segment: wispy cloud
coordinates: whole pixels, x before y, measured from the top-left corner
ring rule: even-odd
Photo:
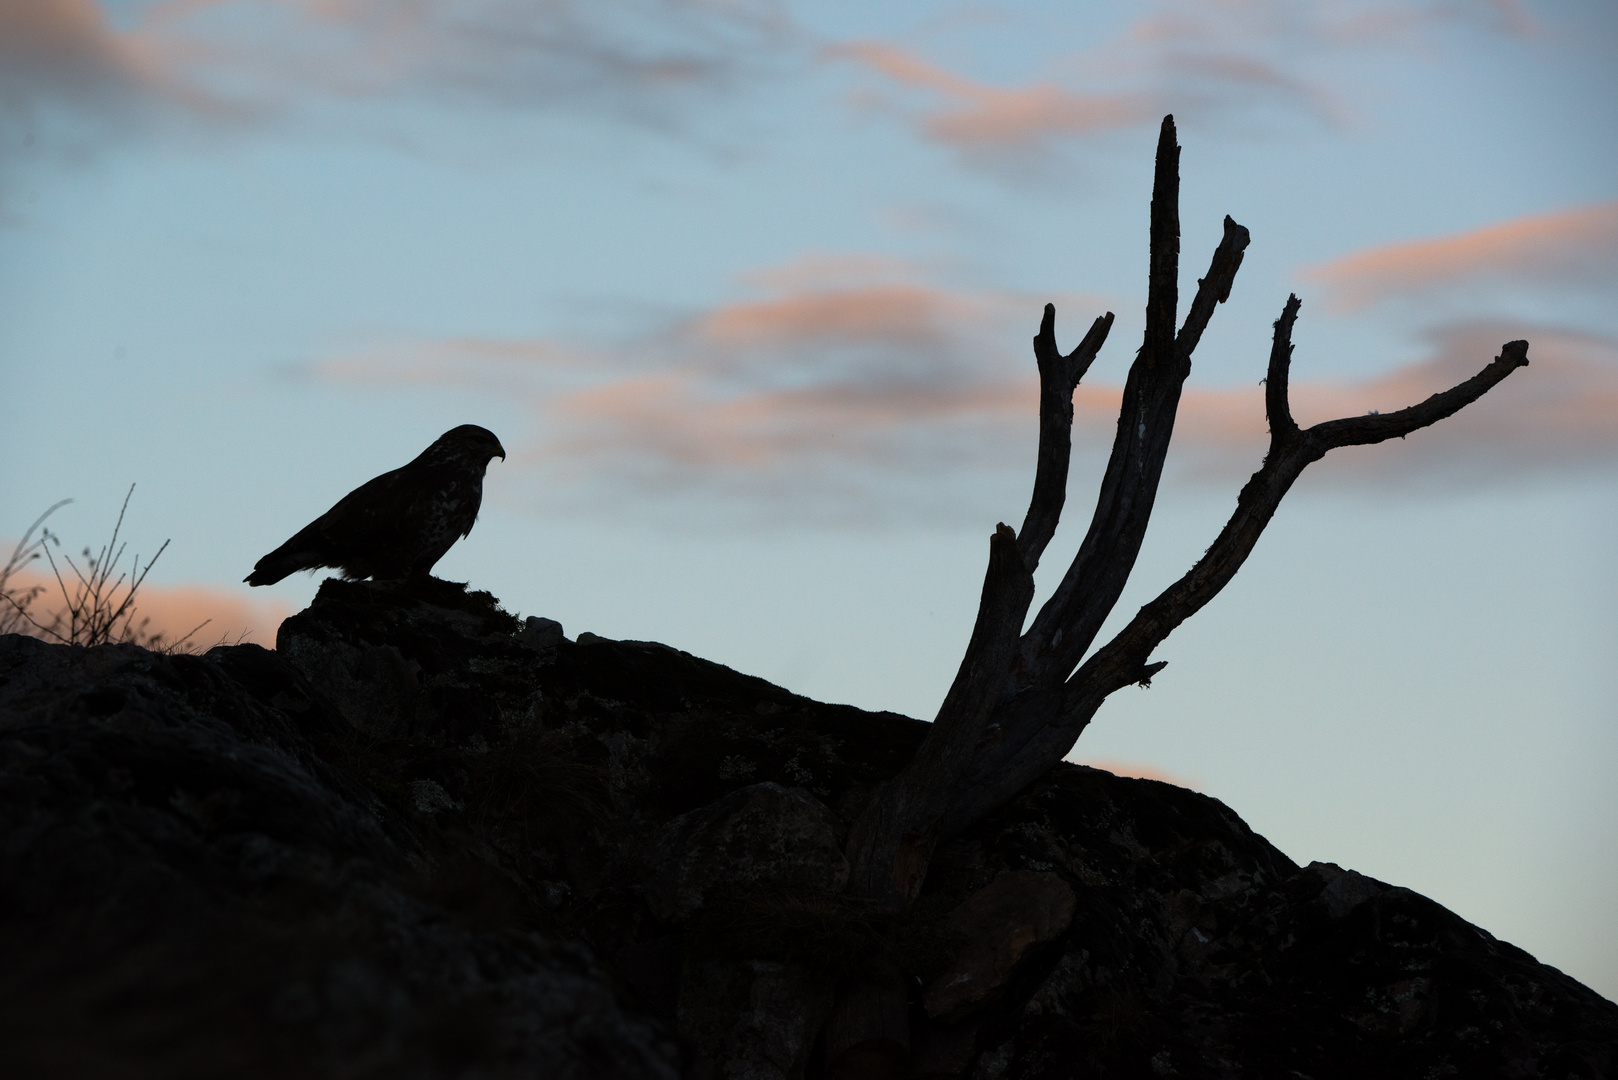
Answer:
[[[1084,94],[1048,81],[1006,89],[956,75],[893,46],[875,42],[851,42],[825,50],[828,57],[852,60],[900,85],[930,93],[938,104],[919,115],[921,130],[932,139],[964,149],[1012,148],[1029,150],[1056,138],[1138,125],[1152,120],[1159,107],[1152,96],[1140,93]]]
[[[526,377],[542,434],[512,456],[531,467],[546,501],[585,505],[627,491],[645,503],[701,504],[710,494],[731,511],[823,520],[877,515],[900,487],[904,505],[948,503],[942,477],[1007,469],[1033,439],[1038,382],[1024,358],[1043,298],[953,289],[927,283],[922,269],[898,260],[818,256],[747,276],[765,295],[690,314],[634,341],[583,349],[552,342],[513,342],[473,355],[443,341],[406,351],[401,370],[379,352],[341,358],[311,368],[316,377],[372,382],[454,382],[512,393],[509,379]],[[1066,310],[1101,311],[1093,299],[1058,297]]]
[[[181,0],[160,8],[149,29],[207,42],[229,61],[235,78],[257,78],[279,93],[316,91],[355,98],[423,92],[440,99],[522,107],[568,99],[598,107],[657,112],[661,100],[688,88],[717,88],[756,64],[790,31],[790,22],[771,0],[601,0],[586,4],[560,0]]]
[[[1294,415],[1300,424],[1406,408],[1477,373],[1510,339],[1530,340],[1529,366],[1465,410],[1392,446],[1339,449],[1310,470],[1310,486],[1429,489],[1444,484],[1456,490],[1517,481],[1527,476],[1563,475],[1618,465],[1618,339],[1562,327],[1493,321],[1466,321],[1427,332],[1430,356],[1375,378],[1353,382],[1309,381],[1301,348],[1290,389]],[[1183,400],[1172,459],[1182,478],[1225,483],[1255,468],[1267,443],[1262,387],[1208,391],[1189,386]]]
[[[388,101],[518,109],[557,107],[676,128],[701,115],[692,104],[739,100],[735,91],[765,76],[799,70],[811,51],[811,34],[795,23],[784,0],[243,0],[160,0],[122,9],[129,16],[115,25],[97,0],[3,0],[0,4],[0,111],[18,139],[44,132],[62,142],[64,122],[80,146],[166,121],[259,122],[322,103]],[[1119,37],[1083,54],[1049,62],[1043,76],[1019,85],[999,85],[948,70],[901,43],[870,41],[832,43],[822,52],[876,76],[879,86],[862,97],[913,122],[924,137],[954,148],[978,164],[1036,159],[1073,138],[1154,122],[1166,110],[1188,117],[1279,107],[1340,124],[1351,114],[1343,100],[1313,73],[1318,53],[1406,39],[1427,25],[1465,20],[1515,31],[1530,25],[1517,4],[1441,2],[1396,5],[1288,0],[1163,1]]]
[[[1401,442],[1396,448],[1376,447],[1338,451],[1323,464],[1322,479],[1332,483],[1420,486],[1442,483],[1464,486],[1613,468],[1618,462],[1618,338],[1561,327],[1486,320],[1453,323],[1430,332],[1431,358],[1361,384],[1305,387],[1295,391],[1299,423],[1403,407],[1471,376],[1509,340],[1528,339],[1530,365],[1460,413]]]
[[[100,7],[92,0],[7,0],[0,4],[0,98],[8,108],[29,109],[41,97],[54,92],[70,99],[118,94],[146,85],[155,75],[148,60],[111,29]]]
[[[869,523],[924,515],[960,519],[1017,513],[1026,488],[1036,434],[1037,381],[1026,343],[1044,298],[954,290],[915,280],[840,285],[796,266],[756,276],[778,282],[775,294],[690,315],[636,341],[586,351],[551,341],[484,344],[468,351],[448,341],[421,347],[397,368],[377,353],[316,368],[320,377],[386,383],[453,382],[531,401],[538,432],[514,455],[542,502],[591,512],[664,509],[774,520]],[[1456,483],[1469,486],[1611,465],[1618,460],[1618,341],[1559,328],[1472,322],[1432,332],[1430,357],[1372,380],[1350,383],[1312,382],[1302,355],[1292,392],[1300,423],[1402,408],[1475,374],[1509,339],[1528,337],[1531,367],[1461,414],[1390,448],[1340,452],[1314,472],[1325,485]],[[1186,388],[1170,470],[1181,482],[1238,484],[1262,459],[1266,436],[1262,392],[1256,384],[1242,389]],[[1080,459],[1097,464],[1113,440],[1121,387],[1099,381],[1081,386],[1075,398],[1075,446]],[[1083,298],[1057,298],[1064,336],[1076,337],[1105,303]],[[1121,367],[1130,344],[1113,341],[1094,374]]]
[[[1481,30],[1516,37],[1530,37],[1540,32],[1539,24],[1518,0],[1258,0],[1164,0],[1131,27],[1132,37],[1191,45],[1225,44],[1244,40],[1257,45],[1284,43],[1293,47],[1344,47],[1401,45],[1412,42],[1424,31],[1467,25]]]
[[[230,111],[220,99],[180,75],[185,50],[160,38],[115,28],[95,0],[0,0],[0,153],[12,152],[37,140],[42,130],[72,151],[132,128],[146,127],[171,115],[220,117]]]
[[[995,85],[927,60],[914,45],[885,41],[845,42],[823,50],[827,58],[851,62],[880,78],[882,89],[861,92],[854,100],[903,117],[925,138],[962,152],[971,163],[1004,168],[1007,154],[1025,163],[1081,138],[1123,128],[1154,124],[1166,111],[1191,122],[1237,116],[1247,119],[1277,110],[1338,127],[1357,121],[1350,97],[1320,72],[1337,53],[1419,44],[1429,30],[1467,23],[1493,32],[1524,37],[1535,30],[1532,21],[1514,0],[1491,3],[1360,3],[1349,0],[1162,0],[1117,36],[1079,54],[1048,62],[1042,78],[1016,85]]]
[[[1516,219],[1457,234],[1376,247],[1304,269],[1304,278],[1322,283],[1330,290],[1330,304],[1337,311],[1356,310],[1391,297],[1417,296],[1483,282],[1500,282],[1519,288],[1608,289],[1618,286],[1618,200]]]
[[[96,0],[0,0],[0,113],[13,147],[41,139],[85,147],[165,122],[256,122],[321,102],[393,99],[522,109],[563,104],[577,110],[645,120],[668,120],[696,93],[724,91],[772,64],[793,37],[792,24],[772,0],[454,0],[170,0],[137,7],[129,25],[115,25]]]

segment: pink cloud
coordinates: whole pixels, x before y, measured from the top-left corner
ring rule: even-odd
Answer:
[[[1610,286],[1618,281],[1618,200],[1545,214],[1524,217],[1454,235],[1376,247],[1304,269],[1303,277],[1327,285],[1334,310],[1354,310],[1387,298],[1425,292],[1489,278],[1507,280],[1520,285],[1557,285]]]

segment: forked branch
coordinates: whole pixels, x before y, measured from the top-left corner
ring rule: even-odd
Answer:
[[[1371,444],[1404,436],[1446,418],[1476,400],[1518,368],[1527,366],[1527,340],[1506,342],[1498,356],[1475,376],[1418,404],[1390,413],[1329,420],[1300,431],[1291,417],[1286,384],[1292,346],[1290,338],[1300,301],[1292,295],[1276,325],[1266,395],[1272,445],[1261,468],[1252,476],[1239,495],[1237,509],[1200,560],[1185,575],[1149,603],[1069,680],[1073,706],[1100,699],[1135,680],[1132,676],[1170,632],[1213,599],[1240,569],[1289,488],[1307,466],[1340,446]]]
[[[1472,379],[1399,412],[1338,419],[1300,430],[1290,412],[1289,385],[1292,333],[1301,302],[1290,296],[1275,326],[1266,382],[1266,408],[1272,440],[1265,461],[1240,492],[1236,510],[1205,554],[1186,575],[1141,609],[1112,641],[1085,658],[1132,571],[1151,512],[1190,359],[1218,304],[1228,298],[1249,241],[1248,231],[1227,216],[1222,239],[1177,334],[1172,334],[1178,242],[1176,145],[1172,117],[1165,119],[1159,141],[1151,227],[1152,256],[1145,340],[1126,381],[1117,433],[1089,530],[1065,576],[1026,633],[1017,638],[1032,589],[1032,571],[1058,525],[1071,453],[1072,394],[1112,327],[1111,313],[1096,320],[1080,346],[1065,357],[1055,347],[1053,307],[1047,305],[1034,346],[1041,377],[1041,432],[1034,487],[1022,537],[1013,545],[1008,527],[997,529],[977,622],[959,673],[924,744],[903,774],[887,785],[849,839],[856,891],[901,904],[913,896],[931,847],[994,809],[1064,756],[1107,696],[1126,685],[1146,682],[1165,665],[1151,662],[1151,653],[1177,626],[1212,600],[1239,570],[1291,486],[1307,465],[1339,446],[1375,443],[1429,426],[1472,402],[1526,361],[1526,342],[1509,342],[1497,359]]]
[[[1307,466],[1337,447],[1373,443],[1407,435],[1444,419],[1474,401],[1519,367],[1527,366],[1527,341],[1505,343],[1500,355],[1475,376],[1416,405],[1391,413],[1331,420],[1300,430],[1291,417],[1288,390],[1292,330],[1301,302],[1292,295],[1276,323],[1266,387],[1266,405],[1272,440],[1264,463],[1241,490],[1236,510],[1201,559],[1181,578],[1144,606],[1113,639],[1091,656],[1066,682],[1059,696],[1029,694],[1007,700],[995,718],[997,738],[993,746],[984,746],[961,798],[953,801],[938,836],[946,838],[996,807],[1065,756],[1107,696],[1121,688],[1150,678],[1166,664],[1148,662],[1152,652],[1172,631],[1212,600],[1239,571],[1290,487]]]

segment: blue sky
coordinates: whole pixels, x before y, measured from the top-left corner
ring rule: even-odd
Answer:
[[[252,594],[238,583],[256,559],[349,490],[463,421],[491,426],[513,453],[491,467],[483,520],[438,568],[577,631],[663,641],[820,698],[930,717],[965,645],[993,523],[1020,521],[1031,477],[1036,387],[1028,341],[1051,300],[1065,348],[1105,309],[1118,323],[1080,392],[1068,520],[1043,562],[1048,589],[1078,544],[1111,434],[1113,404],[1141,328],[1152,146],[1160,116],[1175,113],[1182,150],[1182,293],[1188,296],[1230,213],[1254,238],[1235,288],[1198,350],[1156,519],[1120,614],[1129,614],[1200,555],[1263,453],[1262,378],[1270,328],[1290,290],[1304,299],[1292,376],[1300,421],[1399,408],[1476,372],[1511,338],[1529,338],[1531,363],[1462,415],[1395,445],[1340,451],[1305,474],[1234,585],[1161,647],[1162,676],[1107,703],[1073,756],[1173,776],[1224,800],[1296,860],[1326,859],[1419,890],[1606,993],[1618,997],[1618,722],[1618,14],[1608,2],[1146,2],[1085,5],[399,0],[0,0],[0,537],[14,537],[57,498],[75,498],[53,521],[69,546],[99,540],[136,482],[126,533],[143,554],[174,538],[150,580],[152,612],[175,621],[202,611],[269,644],[276,615],[303,606],[319,582],[303,575]]]

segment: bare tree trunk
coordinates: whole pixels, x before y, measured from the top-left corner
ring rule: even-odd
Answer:
[[[1054,307],[1047,304],[1034,348],[1041,378],[1040,437],[1033,492],[1021,535],[1001,523],[993,534],[977,619],[960,668],[928,735],[904,770],[884,785],[852,828],[845,850],[851,865],[850,892],[899,911],[917,897],[935,845],[978,822],[1060,761],[1107,697],[1126,685],[1146,682],[1166,664],[1149,660],[1152,652],[1178,625],[1208,603],[1238,571],[1291,485],[1308,465],[1336,447],[1380,442],[1435,423],[1475,400],[1526,362],[1527,341],[1510,342],[1477,376],[1400,412],[1334,420],[1300,430],[1291,417],[1288,396],[1291,332],[1301,301],[1291,296],[1276,324],[1265,391],[1271,441],[1265,460],[1243,489],[1232,517],[1194,568],[1144,607],[1112,640],[1090,654],[1095,636],[1114,607],[1133,568],[1154,503],[1192,354],[1217,305],[1228,298],[1250,236],[1227,216],[1222,240],[1177,333],[1178,221],[1178,148],[1172,116],[1163,119],[1151,207],[1149,283],[1144,340],[1127,376],[1117,431],[1089,530],[1056,591],[1023,633],[1034,591],[1033,572],[1061,517],[1071,453],[1072,395],[1106,338],[1114,316],[1097,318],[1078,348],[1064,357],[1055,346]],[[904,1035],[893,1019],[904,1014],[904,979],[894,970],[846,990],[826,1031],[828,1075],[834,1078],[903,1076]]]

